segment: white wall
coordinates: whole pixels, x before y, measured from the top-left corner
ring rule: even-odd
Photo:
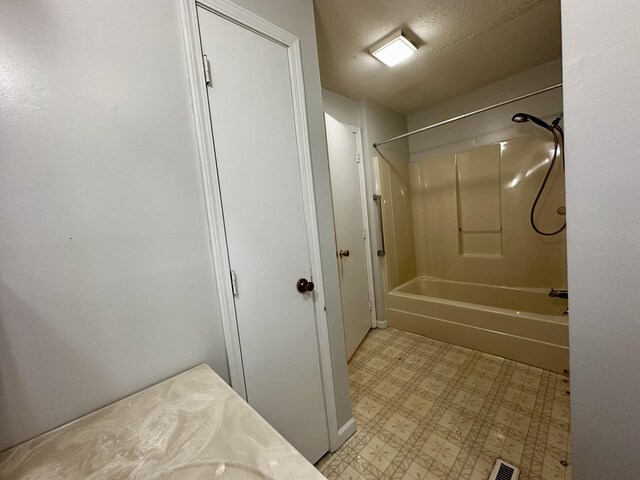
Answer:
[[[33,436],[204,361],[227,379],[226,355],[221,332],[193,124],[177,2],[62,2],[3,2],[0,6],[0,81],[3,93],[0,97],[0,232],[0,450]]]
[[[557,89],[552,91],[501,107],[422,133],[411,136],[409,142],[412,161],[418,161],[428,157],[452,153],[513,138],[533,131],[530,123],[521,125],[510,122],[514,113],[523,112],[551,121],[562,111],[562,89]],[[560,58],[527,71],[504,79],[481,88],[473,92],[442,103],[417,113],[408,116],[408,127],[410,131],[538,90],[548,86],[562,82],[562,63]]]
[[[567,154],[568,265],[570,297],[570,321],[573,479],[582,480],[610,478],[629,480],[640,478],[640,322],[640,200],[640,143],[638,106],[640,102],[640,52],[637,47],[640,42],[640,3],[617,0],[602,2],[595,0],[564,0],[562,4]]]
[[[361,127],[361,110],[360,101],[350,99],[325,89],[322,89],[322,94],[323,110],[335,119],[344,124],[357,127]]]
[[[0,450],[88,412],[204,361],[210,364],[226,379],[228,375],[208,238],[201,179],[188,86],[178,2],[121,1],[113,2],[3,2],[0,6],[0,83],[3,93],[0,97],[0,236]],[[351,418],[343,341],[335,343],[335,332],[342,327],[319,78],[312,2],[242,0],[237,2],[301,38],[325,277],[327,308],[331,328],[339,422]]]

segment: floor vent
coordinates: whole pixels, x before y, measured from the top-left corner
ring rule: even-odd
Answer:
[[[517,480],[519,477],[520,470],[516,467],[502,460],[498,459],[494,467],[488,480]]]

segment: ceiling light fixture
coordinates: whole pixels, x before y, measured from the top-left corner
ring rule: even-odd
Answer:
[[[388,66],[392,67],[400,63],[410,57],[417,49],[402,33],[400,29],[394,32],[377,43],[371,48],[370,53],[379,60]]]

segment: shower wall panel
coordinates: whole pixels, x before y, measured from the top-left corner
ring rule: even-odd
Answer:
[[[547,135],[538,133],[490,145],[474,148],[463,152],[425,159],[408,165],[411,189],[412,219],[415,243],[416,274],[450,280],[517,287],[566,288],[566,241],[564,233],[553,237],[544,237],[534,232],[529,223],[530,209],[553,155],[554,143]],[[536,213],[537,224],[548,230],[553,230],[563,223],[564,217],[558,214],[558,208],[564,205],[564,174],[561,167],[562,158],[558,158],[547,188],[540,201]],[[385,221],[385,227],[396,221],[399,212]],[[390,243],[388,251],[391,257],[396,246]],[[407,228],[405,222],[397,229]],[[399,285],[406,275],[398,278]]]
[[[388,291],[416,277],[416,262],[412,213],[412,204],[409,169],[409,163],[405,160],[388,160],[378,155],[377,164],[380,193],[382,197],[382,203],[385,247],[386,252],[384,265]]]

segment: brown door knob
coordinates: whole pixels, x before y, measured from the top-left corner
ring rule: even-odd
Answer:
[[[350,256],[350,252],[347,248],[347,250],[341,250],[343,249],[339,250],[339,256],[342,257],[348,257]]]
[[[314,283],[309,281],[304,278],[302,278],[297,281],[296,288],[298,292],[303,293],[307,292],[311,292],[313,291],[315,287]]]

